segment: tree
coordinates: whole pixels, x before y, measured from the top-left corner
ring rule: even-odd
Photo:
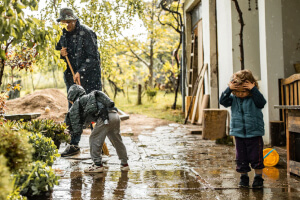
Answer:
[[[160,18],[160,14],[158,17],[159,22],[163,25],[168,25],[168,26],[173,28],[178,34],[179,32],[179,43],[175,50],[174,55],[178,69],[178,70],[180,73],[179,67],[180,69],[179,58],[179,50],[181,46],[182,42],[183,28],[182,14],[182,10],[180,8],[180,1],[170,4],[170,6],[168,8],[166,1],[161,1],[160,6],[161,6],[163,10],[167,11],[166,15],[163,17],[166,18],[171,17],[172,19],[161,21]],[[177,79],[177,85],[175,93],[175,97],[174,102],[172,106],[172,109],[176,109],[177,97],[178,92],[180,84],[181,76],[181,74],[179,73]]]
[[[147,36],[147,41],[143,42],[137,39],[130,39],[125,37],[126,42],[127,46],[127,50],[131,52],[131,56],[135,57],[138,60],[145,66],[146,66],[149,72],[147,77],[150,87],[154,87],[154,81],[158,74],[162,73],[162,69],[167,62],[171,63],[172,61],[171,57],[173,50],[173,43],[177,44],[178,37],[174,33],[169,27],[164,27],[160,24],[158,20],[158,16],[161,10],[156,8],[156,1],[154,0],[153,1],[146,3],[144,14],[142,18],[144,25],[148,31]]]
[[[28,49],[33,49],[40,55],[47,53],[47,49],[55,43],[55,39],[56,29],[51,28],[51,29],[46,26],[45,21],[39,20],[31,16],[26,18],[25,18],[23,9],[37,10],[38,6],[38,1],[36,0],[23,1],[5,0],[0,8],[0,31],[1,29],[0,38],[0,85],[2,84],[2,80],[4,69],[6,65],[6,61],[8,58],[9,51],[17,51],[22,52],[23,50],[20,51],[20,47]],[[19,69],[23,69],[21,65],[18,65]],[[15,46],[19,45],[19,47]]]
[[[137,0],[119,0],[113,1],[105,0],[101,1],[95,0],[82,0],[80,7],[75,5],[74,0],[68,1],[68,5],[74,9],[77,15],[82,22],[93,29],[97,34],[98,38],[98,42],[101,59],[102,77],[109,80],[112,84],[118,85],[118,83],[115,83],[112,77],[111,73],[116,69],[116,63],[114,63],[112,59],[114,55],[112,53],[114,47],[118,45],[118,35],[122,33],[122,31],[130,26],[132,20],[135,15],[141,16],[144,8],[143,1]]]

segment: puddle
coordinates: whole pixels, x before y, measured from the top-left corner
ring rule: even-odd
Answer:
[[[246,199],[299,199],[300,193],[300,178],[292,176],[287,176],[286,165],[277,166],[272,168],[266,168],[263,170],[264,186],[263,190],[241,189],[237,187],[239,180],[239,175],[235,170],[235,148],[222,145],[216,145],[214,141],[206,140],[202,140],[200,135],[187,134],[186,130],[175,125],[170,125],[157,128],[155,131],[151,130],[146,130],[135,137],[122,137],[128,153],[131,172],[120,172],[120,163],[115,150],[109,141],[107,141],[110,156],[103,158],[109,168],[107,172],[103,173],[89,174],[84,173],[83,169],[92,163],[91,159],[88,159],[89,154],[88,137],[84,135],[80,145],[83,149],[82,154],[77,156],[79,159],[74,159],[59,158],[53,167],[58,175],[60,175],[59,185],[54,187],[54,189],[50,196],[38,199],[102,199],[106,200],[119,199],[182,199],[186,200],[203,199],[231,199],[235,200]],[[249,174],[251,185],[255,174],[252,170]],[[63,151],[65,147],[59,150]]]
[[[135,199],[157,199],[157,196],[169,199],[193,199],[193,197],[200,197],[201,185],[197,179],[188,172],[184,170],[167,171],[165,170],[149,170],[151,171],[117,172],[112,172],[91,174],[87,174],[79,172],[71,172],[69,179],[64,179],[60,180],[60,185],[55,187],[49,199],[56,199],[60,198],[67,199]],[[61,194],[66,191],[70,191],[69,193]]]

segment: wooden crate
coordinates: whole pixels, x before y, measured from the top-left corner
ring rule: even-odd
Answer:
[[[207,139],[214,140],[225,137],[226,135],[226,123],[228,112],[227,110],[223,109],[204,109],[203,112],[203,120],[202,127],[203,125],[202,137],[203,139]]]

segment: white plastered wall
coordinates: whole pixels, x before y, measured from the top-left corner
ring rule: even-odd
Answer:
[[[274,105],[279,105],[279,100],[278,79],[282,77],[284,73],[283,48],[282,18],[281,0],[258,0],[259,14],[259,26],[260,48],[260,55],[261,75],[260,90],[264,95],[267,101],[267,104],[263,110],[265,125],[265,134],[264,139],[265,143],[270,143],[269,124],[270,121],[279,120],[279,111],[276,109],[274,109]]]
[[[266,2],[263,0],[258,0],[258,11],[251,11],[243,16],[246,24],[244,31],[245,59],[245,66],[252,71],[259,80],[260,90],[267,100],[267,104],[263,110],[265,125],[265,133],[264,140],[266,144],[270,144],[269,123],[271,121],[279,120],[279,111],[273,107],[279,104],[278,79],[282,77],[284,73],[283,50],[282,17],[281,0],[269,0]],[[218,49],[219,81],[219,94],[226,89],[228,83],[232,73],[239,70],[240,65],[237,56],[239,54],[239,50],[237,47],[239,41],[236,41],[235,38],[239,39],[238,35],[239,25],[233,18],[237,18],[237,13],[231,0],[218,0],[217,3]],[[245,7],[246,5],[242,4],[241,7]],[[256,7],[252,6],[252,10]],[[249,29],[247,30],[247,25]]]
[[[255,9],[255,2],[250,0],[250,6],[251,10],[249,12],[248,7],[249,9],[248,1],[238,1],[241,10],[243,14],[242,14],[245,26],[244,25],[243,35],[244,57],[244,68],[251,70],[256,79],[260,80],[260,61],[259,40],[259,31],[258,14],[258,10]],[[235,72],[241,70],[240,53],[240,37],[239,37],[241,25],[240,26],[238,13],[235,4],[230,0],[231,4],[232,28],[232,42],[233,64],[233,71]]]
[[[202,17],[203,29],[203,44],[204,60],[204,64],[208,63],[208,68],[205,75],[205,80],[204,84],[206,85],[205,90],[205,94],[209,94],[210,88],[210,66],[210,40],[209,21],[209,0],[202,0]]]
[[[227,83],[229,82],[230,78],[233,73],[233,69],[232,48],[232,22],[230,12],[231,14],[231,0],[218,0],[216,6],[217,4],[217,27],[218,33],[217,31],[218,45],[218,52],[219,86],[219,96],[221,95],[222,91],[223,91],[228,87]],[[222,105],[221,108],[225,108]]]

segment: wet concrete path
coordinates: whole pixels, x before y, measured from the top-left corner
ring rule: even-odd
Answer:
[[[122,126],[122,130],[123,140],[127,148],[130,160],[129,163],[131,170],[128,172],[121,172],[119,168],[119,161],[115,151],[108,140],[106,141],[111,155],[104,158],[108,167],[107,172],[103,173],[89,174],[83,172],[83,169],[91,164],[89,153],[88,134],[82,136],[80,144],[82,150],[80,155],[69,158],[59,158],[55,163],[53,167],[56,171],[57,175],[61,176],[59,181],[59,185],[54,187],[54,191],[50,194],[47,199],[107,199],[107,200],[118,199],[229,199],[300,199],[300,178],[293,176],[287,176],[285,158],[282,158],[280,162],[276,167],[264,169],[265,188],[261,190],[247,189],[240,189],[237,187],[239,180],[239,176],[235,171],[235,151],[233,146],[216,145],[214,141],[202,140],[200,135],[191,135],[185,126],[177,124],[169,124],[156,127],[151,126],[146,126],[140,127],[141,132],[137,133],[128,126]],[[61,152],[65,149],[63,144],[58,151]],[[250,173],[250,181],[252,182],[254,173]]]

